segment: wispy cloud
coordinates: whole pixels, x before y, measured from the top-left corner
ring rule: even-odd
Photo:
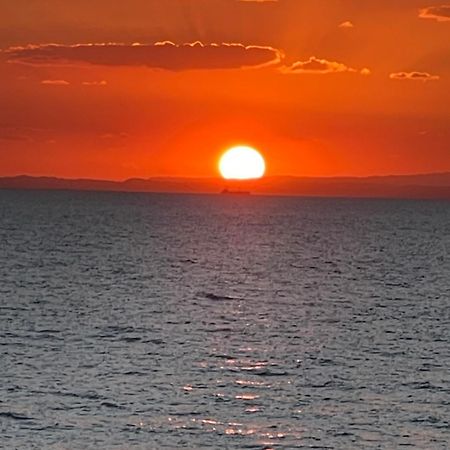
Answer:
[[[390,78],[396,80],[413,80],[426,82],[427,81],[435,81],[440,79],[440,77],[436,75],[432,75],[426,72],[419,72],[413,71],[415,72],[399,72],[390,74]]]
[[[104,80],[100,80],[102,81],[84,81],[83,80],[82,85],[87,86],[106,86],[107,84],[108,83]]]
[[[354,28],[354,24],[350,21],[346,21],[342,23],[338,26],[341,28]]]
[[[60,86],[66,86],[70,84],[68,81],[59,79],[50,79],[46,80],[42,80],[41,83],[41,84],[45,85]]]
[[[419,10],[419,17],[425,19],[432,19],[441,22],[446,22],[450,21],[450,5],[442,5],[440,6],[432,6],[423,8]]]
[[[359,70],[350,67],[342,63],[319,58],[313,56],[305,61],[298,61],[289,66],[284,66],[280,68],[280,72],[287,74],[321,74],[342,73],[346,72],[357,73],[364,75],[370,75],[371,71],[366,68]]]

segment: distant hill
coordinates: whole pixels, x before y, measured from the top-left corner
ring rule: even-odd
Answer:
[[[89,191],[151,192],[162,193],[219,193],[224,189],[249,191],[253,194],[272,195],[287,195],[321,197],[359,197],[437,199],[445,199],[450,200],[450,172],[448,173],[424,174],[400,176],[346,177],[319,178],[286,176],[268,177],[259,180],[243,181],[226,181],[219,178],[170,178],[158,177],[146,179],[135,178],[122,181],[116,181],[81,179],[67,179],[48,177],[21,176],[0,178],[0,189],[78,190]]]

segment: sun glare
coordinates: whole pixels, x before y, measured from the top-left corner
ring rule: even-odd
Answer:
[[[223,154],[219,162],[219,169],[223,178],[231,180],[233,179],[237,180],[256,179],[261,178],[265,173],[266,167],[264,159],[260,153],[252,147],[244,146],[238,146],[230,149]]]

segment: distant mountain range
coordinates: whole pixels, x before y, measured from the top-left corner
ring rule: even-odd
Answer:
[[[87,191],[151,192],[160,193],[221,193],[225,188],[230,192],[239,191],[248,191],[253,194],[268,195],[287,195],[321,197],[405,198],[428,199],[445,199],[450,200],[450,172],[442,173],[396,176],[348,177],[335,177],[325,178],[285,176],[266,177],[259,180],[243,181],[228,181],[218,178],[170,178],[158,177],[146,179],[135,178],[122,181],[113,181],[86,179],[68,179],[48,177],[17,176],[0,178],[0,189],[78,190]]]

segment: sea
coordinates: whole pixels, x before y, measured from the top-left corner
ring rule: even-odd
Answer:
[[[246,195],[186,195],[0,190],[0,449],[106,449],[427,449],[450,449],[450,203],[435,201],[269,197]]]

